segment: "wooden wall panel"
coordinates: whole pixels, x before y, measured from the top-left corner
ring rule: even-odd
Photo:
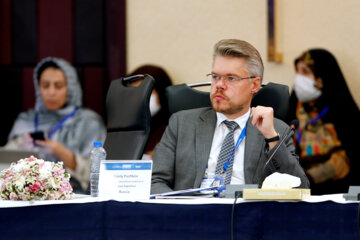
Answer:
[[[12,3],[11,19],[12,27],[12,32],[11,36],[12,42],[11,46],[12,50],[12,64],[17,65],[36,64],[37,60],[37,0],[13,0]]]
[[[126,0],[107,0],[106,11],[106,40],[107,68],[107,78],[109,82],[114,79],[126,76]]]
[[[32,108],[34,108],[35,104],[35,93],[33,81],[33,74],[34,68],[32,67],[24,67],[22,71],[22,111],[26,111]]]
[[[38,61],[45,57],[51,56],[63,58],[72,63],[73,61],[73,0],[38,0],[38,20],[39,27],[38,50]]]
[[[104,32],[103,27],[104,23],[103,12],[103,5],[104,5],[102,0],[75,0],[75,19],[74,23],[75,33],[75,64],[82,65],[88,64],[95,65],[95,64],[100,65],[104,63]]]
[[[9,65],[11,64],[11,0],[1,0],[0,3],[0,44],[1,48],[0,55],[0,64]]]
[[[105,96],[104,91],[104,72],[103,68],[99,67],[88,67],[83,69],[83,75],[85,80],[83,84],[83,104],[88,108],[90,108],[97,112],[98,114],[103,115],[104,113],[104,100]]]

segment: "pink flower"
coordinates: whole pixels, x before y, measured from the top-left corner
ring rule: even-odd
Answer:
[[[25,161],[30,162],[38,160],[36,158],[32,156],[33,157],[26,158]]]
[[[29,170],[24,170],[23,172],[23,176],[25,176],[32,171],[28,169]]]
[[[60,168],[62,169],[57,169],[53,171],[53,175],[57,177],[60,177],[64,174],[65,170],[64,168]]]
[[[14,173],[11,169],[7,171],[5,176],[4,180],[8,181],[10,179],[14,176]]]
[[[11,192],[9,196],[10,200],[18,200],[18,196],[13,192]]]
[[[43,162],[39,164],[39,168],[41,168],[45,166],[45,162]]]
[[[55,194],[51,193],[48,195],[48,200],[55,200],[56,199]]]
[[[60,185],[61,187],[60,192],[62,193],[67,192],[71,192],[73,190],[71,184],[67,181],[63,181],[63,183],[62,181]]]
[[[11,181],[13,176],[14,175],[8,174],[7,174],[4,179],[6,182]]]
[[[37,182],[33,183],[35,184],[29,186],[29,189],[30,191],[35,193],[36,192],[40,190],[40,184]]]

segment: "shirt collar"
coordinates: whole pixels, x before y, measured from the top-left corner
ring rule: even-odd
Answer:
[[[216,111],[217,118],[217,122],[216,127],[220,127],[218,126],[225,120],[231,121],[235,121],[240,127],[240,129],[243,129],[245,126],[249,118],[250,114],[250,107],[249,110],[243,115],[235,119],[228,119],[223,113],[217,112]]]

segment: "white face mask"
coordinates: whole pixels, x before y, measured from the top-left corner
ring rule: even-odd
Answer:
[[[161,105],[157,103],[157,96],[153,94],[152,94],[150,98],[149,106],[151,115],[152,117],[156,115],[160,110],[161,109]]]
[[[316,99],[322,94],[321,90],[317,89],[315,86],[315,81],[312,79],[307,77],[300,74],[296,74],[294,82],[294,90],[298,100],[304,103]]]

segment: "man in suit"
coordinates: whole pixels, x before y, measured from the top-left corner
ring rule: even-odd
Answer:
[[[301,178],[301,187],[309,187],[309,183],[307,178],[298,162],[293,143],[291,138],[281,145],[271,161],[265,166],[275,147],[289,130],[289,126],[280,120],[274,118],[273,109],[269,107],[258,106],[250,109],[252,97],[260,90],[263,74],[263,65],[260,54],[253,46],[244,41],[233,39],[226,39],[218,42],[214,48],[212,72],[208,75],[211,80],[211,88],[210,97],[213,108],[204,108],[182,111],[172,115],[167,128],[159,144],[155,150],[151,190],[152,194],[207,186],[217,179],[221,178],[224,184],[261,184],[266,177],[274,172],[287,173]]]

